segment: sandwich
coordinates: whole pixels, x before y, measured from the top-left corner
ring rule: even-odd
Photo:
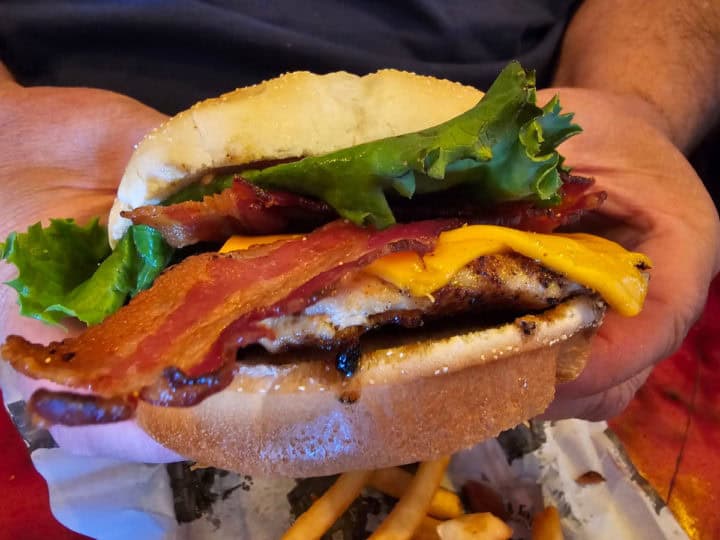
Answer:
[[[157,441],[191,460],[244,473],[313,476],[434,459],[479,442],[542,412],[553,399],[556,383],[575,379],[585,366],[593,336],[608,306],[629,317],[641,311],[651,261],[610,241],[586,234],[556,232],[601,206],[606,194],[593,190],[593,180],[572,176],[556,146],[580,131],[555,98],[540,108],[535,102],[534,75],[511,62],[486,93],[449,81],[387,69],[369,75],[292,73],[197,104],[149,133],[137,146],[121,181],[106,230],[96,221],[81,226],[65,218],[9,236],[0,253],[20,270],[14,282],[22,313],[54,324],[73,316],[89,325],[81,335],[45,345],[9,335],[1,350],[3,359],[20,373],[66,387],[37,390],[27,404],[37,422],[75,426],[133,419]],[[83,252],[68,264],[68,253]]]

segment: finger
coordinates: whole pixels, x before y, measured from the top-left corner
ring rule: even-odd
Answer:
[[[598,333],[593,340],[590,358],[584,370],[576,380],[563,385],[564,396],[578,398],[589,395],[599,394],[620,384],[669,356],[679,348],[695,317],[688,312],[691,308],[687,308],[684,314],[665,303],[649,300],[645,305],[643,313],[633,318],[625,318],[613,312],[608,313]]]
[[[16,190],[12,194],[16,201],[11,208],[7,208],[3,220],[0,224],[0,242],[4,240],[12,231],[23,232],[31,225],[38,222],[48,225],[50,218],[73,218],[82,226],[92,218],[98,217],[103,221],[107,221],[107,216],[115,195],[115,188],[83,188],[78,184],[82,181],[81,174],[66,182],[47,169],[37,169],[25,174],[24,181],[26,185]],[[52,177],[55,183],[47,180]]]
[[[577,380],[568,384],[566,391],[568,396],[572,391],[576,397],[598,393],[617,385],[651,365],[669,356],[679,348],[685,336],[702,311],[714,269],[710,260],[716,248],[710,244],[715,241],[714,224],[709,224],[708,230],[701,235],[694,234],[680,223],[657,223],[651,236],[638,245],[638,249],[648,254],[653,261],[653,268],[650,272],[649,292],[642,312],[635,317],[627,318],[612,312],[608,313],[593,342],[591,357],[585,370]]]
[[[641,313],[634,317],[624,317],[612,311],[608,312],[592,344],[591,356],[585,370],[578,379],[567,385],[566,396],[574,392],[575,397],[596,394],[617,385],[651,365],[667,357],[678,349],[691,326],[701,313],[705,300],[710,280],[709,270],[705,264],[699,261],[687,264],[697,255],[677,243],[681,241],[668,234],[641,245],[641,250],[652,255],[654,265],[650,278],[649,293]],[[662,256],[663,245],[672,247],[673,256]]]
[[[4,92],[0,98],[0,125],[13,127],[0,132],[0,176],[4,178],[3,193],[12,198],[14,204],[6,206],[4,218],[0,224],[0,236],[15,230],[21,230],[41,219],[72,217],[83,223],[90,217],[106,218],[124,169],[136,143],[149,131],[166,119],[164,115],[128,97],[101,90],[72,88],[19,88]]]
[[[650,366],[629,379],[611,388],[595,394],[578,397],[575,392],[568,393],[564,384],[558,387],[555,398],[548,409],[538,418],[542,420],[558,420],[568,418],[579,418],[592,421],[607,420],[617,415],[623,411],[646,380],[654,367]]]

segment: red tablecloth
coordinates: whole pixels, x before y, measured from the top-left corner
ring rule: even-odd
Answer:
[[[660,364],[654,371],[624,413],[611,421],[610,425],[622,442],[641,475],[647,479],[664,499],[692,540],[716,540],[720,539],[720,434],[720,279],[716,279],[711,288],[703,316],[689,333],[680,351]]]
[[[0,540],[80,540],[88,538],[73,532],[61,525],[52,515],[50,511],[47,486],[43,478],[35,471],[25,445],[11,421],[4,407],[0,407],[0,448],[1,452],[0,465]]]

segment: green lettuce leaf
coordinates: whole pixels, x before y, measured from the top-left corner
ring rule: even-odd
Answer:
[[[536,96],[534,74],[526,72],[516,61],[504,69],[479,103],[467,112],[440,125],[418,132],[371,142],[328,154],[242,173],[246,179],[263,187],[286,190],[319,198],[329,203],[344,217],[358,224],[371,224],[381,229],[396,222],[386,196],[391,193],[410,198],[416,193],[431,193],[462,185],[481,205],[514,200],[531,200],[545,205],[559,202],[561,158],[555,148],[562,141],[580,131],[579,126],[572,124],[572,115],[562,115],[557,96],[542,109],[535,105]]]
[[[560,143],[582,130],[572,122],[573,114],[562,114],[557,95],[542,108],[537,107],[534,74],[526,72],[517,62],[512,62],[504,69],[479,103],[467,112],[440,125],[421,131],[371,142],[321,156],[316,156],[263,169],[241,172],[244,178],[261,186],[304,194],[324,200],[336,209],[340,215],[360,225],[371,224],[381,229],[396,222],[386,197],[393,194],[410,198],[416,193],[431,193],[459,186],[480,205],[487,206],[500,202],[526,199],[544,207],[559,203],[560,171],[565,170],[562,157],[555,149]],[[232,184],[232,174],[217,175],[211,182],[193,184],[176,193],[162,204],[172,204],[189,200],[198,200],[227,188]]]
[[[18,268],[18,277],[7,283],[17,291],[21,314],[52,324],[58,324],[67,316],[75,317],[88,324],[97,324],[124,304],[128,298],[148,287],[169,262],[172,251],[156,230],[146,226],[132,226],[112,252],[107,240],[107,231],[96,219],[81,227],[71,219],[53,219],[48,227],[43,228],[40,223],[33,225],[24,233],[11,233],[5,242],[0,244],[0,257]]]

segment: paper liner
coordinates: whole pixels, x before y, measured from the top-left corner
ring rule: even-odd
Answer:
[[[681,539],[687,537],[663,502],[638,475],[604,422],[592,423],[576,419],[517,428],[454,456],[445,479],[446,485],[458,490],[469,480],[481,481],[491,486],[501,495],[517,539],[528,539],[532,515],[544,506],[553,505],[560,510],[565,539]],[[58,520],[71,529],[95,538],[176,539],[229,539],[248,538],[260,540],[279,538],[293,520],[286,494],[296,485],[292,479],[252,478],[232,473],[216,474],[209,488],[212,502],[196,520],[178,525],[173,508],[173,494],[165,466],[126,463],[110,459],[70,455],[60,448],[41,448],[31,453],[35,466],[48,482],[51,508]],[[590,471],[592,482],[581,484],[576,479]],[[376,524],[383,516],[370,516],[368,524]]]

